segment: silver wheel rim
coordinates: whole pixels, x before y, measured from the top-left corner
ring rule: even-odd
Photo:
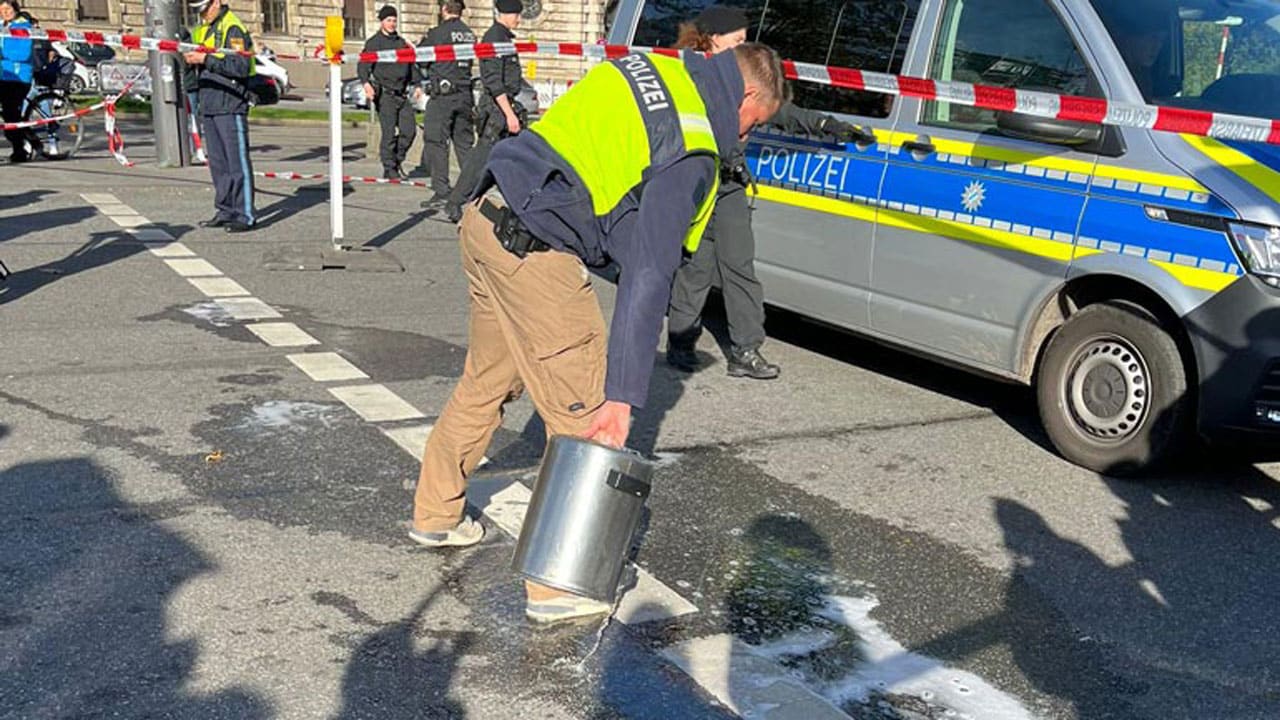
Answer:
[[[1150,385],[1148,367],[1141,353],[1125,339],[1114,336],[1100,336],[1085,342],[1071,359],[1063,388],[1065,403],[1077,432],[1094,441],[1109,443],[1121,443],[1128,439],[1142,427],[1148,415],[1150,404]]]

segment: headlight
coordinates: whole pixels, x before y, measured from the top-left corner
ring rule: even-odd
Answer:
[[[1231,239],[1249,272],[1265,277],[1270,284],[1280,283],[1280,228],[1229,222],[1228,226]]]

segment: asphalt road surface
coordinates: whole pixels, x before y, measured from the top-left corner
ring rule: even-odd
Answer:
[[[1165,477],[1136,482],[1101,477],[1063,462],[1046,446],[1028,390],[979,379],[775,312],[764,353],[783,367],[782,378],[768,383],[726,377],[716,312],[699,348],[706,367],[692,376],[674,372],[657,355],[651,400],[637,416],[630,445],[660,461],[630,592],[615,622],[536,629],[523,620],[520,583],[510,568],[514,529],[543,445],[543,429],[526,399],[512,405],[477,482],[476,504],[490,533],[479,547],[437,553],[418,548],[404,536],[421,442],[463,368],[468,312],[454,229],[418,210],[426,189],[353,184],[345,196],[347,241],[382,251],[361,257],[401,264],[404,272],[273,270],[265,260],[329,243],[325,184],[259,180],[260,230],[236,237],[195,225],[213,212],[206,169],[157,170],[145,126],[124,121],[131,170],[110,160],[95,125],[82,157],[0,168],[0,257],[14,274],[0,288],[0,718],[716,718],[1231,719],[1280,717],[1280,492],[1277,469],[1213,455]],[[252,128],[256,169],[325,172],[324,128]],[[345,152],[355,174],[374,174],[360,131],[349,131]],[[596,280],[607,318],[614,288]]]

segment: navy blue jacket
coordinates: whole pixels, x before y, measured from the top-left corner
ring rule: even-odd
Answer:
[[[613,260],[620,268],[617,300],[611,325],[605,393],[607,399],[642,408],[647,398],[648,388],[663,319],[669,302],[672,279],[681,262],[683,240],[699,205],[714,181],[715,164],[704,156],[687,157],[660,171],[646,183],[638,202],[627,199],[605,216],[596,216],[588,190],[575,172],[540,136],[527,131],[495,144],[478,191],[495,183],[510,207],[532,233],[555,248],[579,255],[589,266],[600,267]],[[710,59],[686,54],[685,63],[707,108],[718,147],[730,152],[738,142],[738,109],[744,95],[744,83],[733,53],[722,53]],[[601,109],[602,122],[611,110]]]
[[[200,114],[204,116],[231,114],[247,114],[249,109],[248,98],[249,81],[252,66],[250,58],[235,51],[254,51],[253,43],[248,33],[239,27],[231,27],[224,37],[214,37],[214,49],[219,50],[229,49],[234,52],[223,53],[221,58],[211,53],[206,55],[204,64],[197,67],[198,102]],[[211,34],[229,10],[225,5],[210,25]]]

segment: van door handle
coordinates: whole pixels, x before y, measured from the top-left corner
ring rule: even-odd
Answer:
[[[936,153],[936,147],[928,136],[921,136],[914,140],[907,140],[902,143],[901,147],[909,151],[920,160],[924,157]]]

